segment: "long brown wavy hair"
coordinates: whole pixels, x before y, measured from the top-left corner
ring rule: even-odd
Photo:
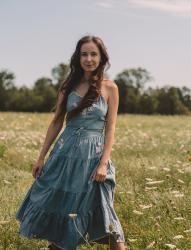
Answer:
[[[94,36],[92,36],[88,35],[81,38],[77,43],[76,48],[71,58],[70,65],[69,63],[70,68],[69,73],[67,77],[63,82],[59,88],[57,97],[58,99],[59,91],[63,91],[65,97],[62,105],[63,109],[60,115],[62,115],[66,113],[67,112],[66,120],[68,120],[72,118],[78,114],[85,108],[91,106],[97,99],[101,93],[101,83],[105,75],[104,70],[106,69],[107,70],[110,66],[108,54],[106,50],[106,48],[101,38]],[[91,41],[95,43],[97,46],[100,52],[101,57],[99,66],[92,72],[92,75],[90,79],[90,86],[87,93],[85,95],[81,100],[78,105],[78,106],[74,108],[70,111],[69,112],[66,111],[66,107],[68,96],[75,88],[80,82],[84,74],[84,70],[82,68],[80,64],[81,48],[84,43],[91,42]]]

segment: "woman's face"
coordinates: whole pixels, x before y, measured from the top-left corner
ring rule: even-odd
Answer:
[[[84,43],[81,47],[80,54],[80,64],[85,73],[89,73],[93,72],[99,65],[100,64],[101,56],[99,49],[95,43],[91,41],[91,42]]]

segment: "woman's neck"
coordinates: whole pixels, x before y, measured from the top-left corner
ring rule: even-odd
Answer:
[[[83,75],[82,80],[84,82],[89,82],[91,80],[91,76],[92,76],[91,72],[87,72],[89,73],[84,73],[84,77]]]

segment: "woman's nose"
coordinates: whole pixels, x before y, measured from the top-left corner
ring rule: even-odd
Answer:
[[[88,55],[87,57],[87,61],[91,61],[92,57],[91,59],[91,55]]]

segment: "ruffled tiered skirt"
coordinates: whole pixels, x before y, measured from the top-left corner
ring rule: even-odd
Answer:
[[[115,184],[115,168],[110,158],[107,165],[107,176],[105,182],[100,182],[92,181],[92,177],[95,172],[100,160],[104,144],[104,135],[98,130],[86,130],[82,127],[78,128],[74,128],[66,127],[62,134],[60,135],[48,157],[44,165],[40,176],[35,180],[25,196],[24,200],[16,213],[16,217],[20,222],[19,234],[27,238],[45,239],[56,244],[60,247],[66,250],[75,250],[78,245],[85,242],[84,238],[90,242],[99,242],[108,243],[108,236],[110,232],[118,242],[124,242],[124,235],[121,225],[113,207]]]

